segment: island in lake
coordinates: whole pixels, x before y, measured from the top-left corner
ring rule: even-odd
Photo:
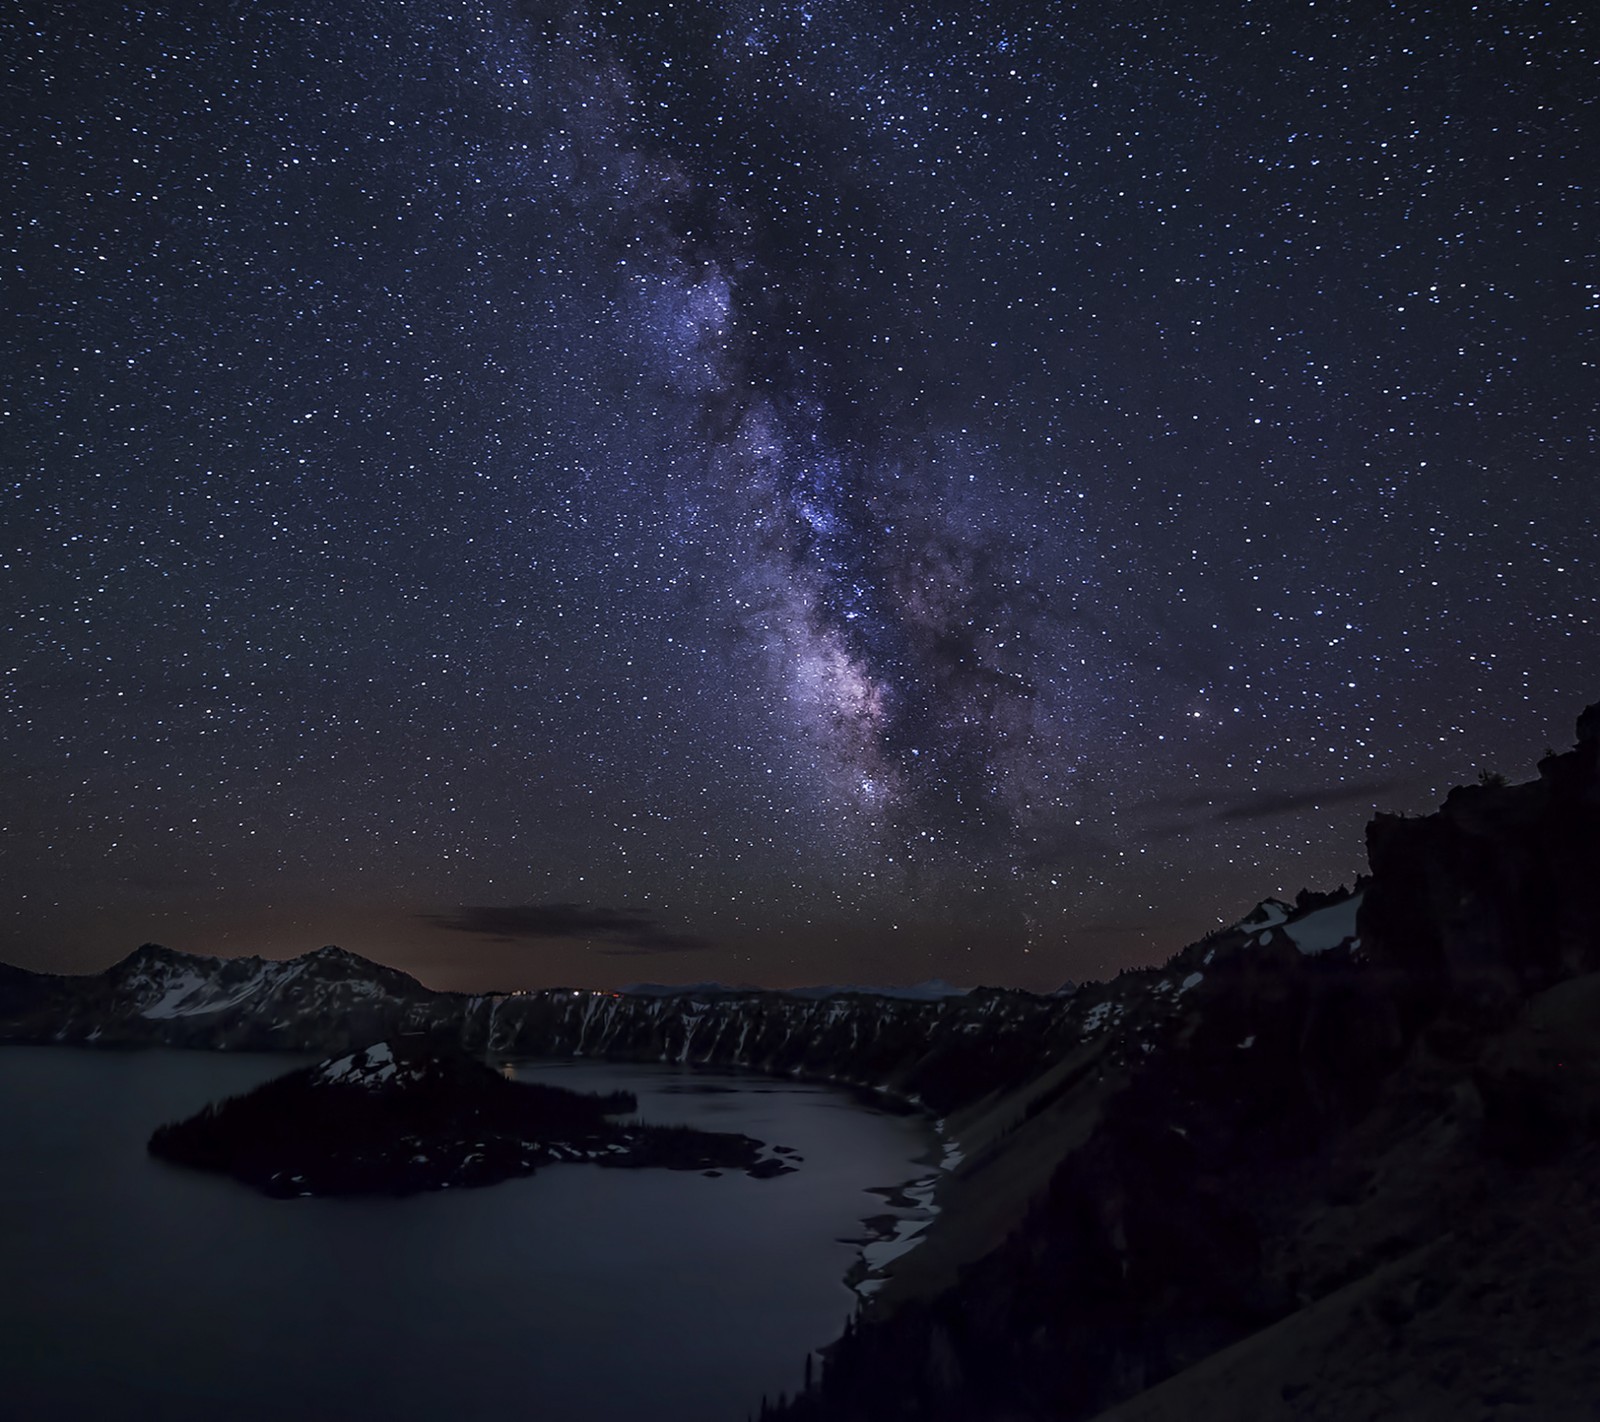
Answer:
[[[772,1152],[750,1136],[612,1119],[638,1108],[632,1093],[584,1094],[548,1085],[514,1081],[459,1050],[382,1043],[298,1070],[153,1132],[149,1153],[168,1162],[227,1174],[274,1197],[410,1193],[493,1184],[559,1162],[717,1172],[737,1168],[760,1178],[790,1172],[795,1154],[782,1146]]]

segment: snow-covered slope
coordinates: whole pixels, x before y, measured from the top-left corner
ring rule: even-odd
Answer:
[[[33,1001],[16,1003],[9,1023],[0,1020],[0,1038],[123,1044],[146,1043],[240,1050],[337,1050],[363,1046],[390,1030],[421,1029],[432,1020],[437,997],[407,975],[330,946],[285,962],[252,957],[227,959],[184,954],[147,944],[99,976],[83,978],[41,978]]]

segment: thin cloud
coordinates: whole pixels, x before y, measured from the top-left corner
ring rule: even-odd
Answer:
[[[612,955],[635,956],[664,953],[701,951],[714,946],[709,938],[674,930],[637,911],[566,902],[525,905],[463,905],[446,912],[418,915],[441,929],[471,934],[504,943],[563,939],[595,942],[599,952]]]
[[[1406,782],[1397,778],[1387,778],[1318,787],[1300,791],[1287,791],[1255,797],[1218,810],[1213,817],[1217,821],[1245,820],[1270,817],[1304,808],[1325,806],[1353,801],[1376,800],[1399,789]]]
[[[1310,808],[1321,809],[1349,802],[1375,802],[1403,788],[1408,782],[1404,777],[1350,782],[1266,793],[1230,803],[1218,805],[1216,797],[1198,793],[1161,797],[1148,803],[1150,808],[1184,811],[1209,810],[1208,814],[1152,826],[1144,832],[1144,838],[1152,843],[1186,837],[1209,825],[1266,819]]]

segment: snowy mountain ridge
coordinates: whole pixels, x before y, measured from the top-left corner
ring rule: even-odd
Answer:
[[[475,994],[434,993],[408,975],[330,945],[289,960],[202,957],[147,944],[97,976],[70,978],[14,973],[15,988],[0,1000],[0,1040],[349,1053],[384,1039],[431,1037],[476,1053],[650,1061],[801,1076],[879,1091],[941,1113],[1038,1071],[1084,1040],[1141,1029],[1187,999],[1219,951],[1329,949],[1347,937],[1360,903],[1356,896],[1337,909],[1255,911],[1175,957],[1167,968],[1125,972],[1113,981],[1044,996],[1002,988],[959,989],[937,980],[900,988],[827,986],[781,991],[699,984],[683,987],[640,985],[630,991],[564,989]]]

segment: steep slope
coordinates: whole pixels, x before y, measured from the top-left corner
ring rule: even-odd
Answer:
[[[469,1017],[468,1036],[493,1051],[702,1065],[822,1079],[881,1092],[942,1113],[1035,1070],[1040,1062],[1061,1053],[1075,1036],[1075,1024],[1056,1002],[1020,992],[985,989],[964,996],[923,1000],[853,992],[817,999],[774,992],[725,993],[717,996],[639,997],[607,992],[554,991],[478,1000]]]
[[[968,1155],[944,1190],[945,1220],[833,1350],[817,1386],[781,1412],[786,1419],[1008,1419],[1126,1418],[1152,1422],[1231,1417],[1583,1418],[1600,1388],[1600,1308],[1584,1281],[1600,1270],[1600,923],[1600,710],[1580,719],[1577,749],[1542,761],[1537,782],[1458,789],[1435,814],[1411,821],[1383,815],[1368,832],[1372,878],[1350,897],[1264,905],[1234,932],[1182,952],[1137,1004],[1106,998],[1106,1040],[1014,1095],[1006,1121],[951,1119]],[[960,1197],[989,1198],[1018,1178],[1028,1181],[1013,1221],[936,1268],[941,1250],[975,1213]]]

